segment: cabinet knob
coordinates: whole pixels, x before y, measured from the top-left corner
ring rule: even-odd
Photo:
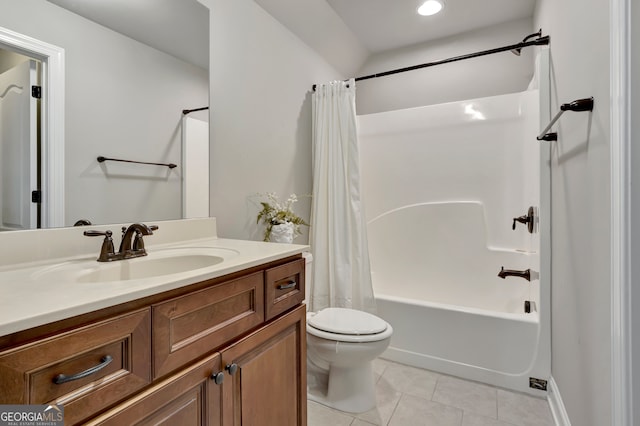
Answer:
[[[230,364],[228,364],[225,368],[228,372],[230,375],[234,375],[236,372],[238,368],[238,365],[234,363]]]
[[[222,372],[218,372],[216,373],[212,373],[210,377],[214,382],[215,384],[219,385],[223,383],[224,379],[224,373]]]

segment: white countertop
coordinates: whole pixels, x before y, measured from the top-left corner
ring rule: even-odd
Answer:
[[[163,250],[176,248],[221,249],[216,253],[229,253],[221,263],[190,271],[148,278],[122,281],[96,282],[66,282],[62,279],[50,279],[44,280],[38,277],[44,269],[71,262],[95,261],[98,252],[63,258],[19,264],[14,267],[4,267],[0,269],[0,336],[138,299],[185,286],[201,281],[226,275],[306,251],[309,247],[305,245],[269,243],[218,238],[213,237],[151,246],[147,246],[148,256],[139,259],[153,259],[155,250],[158,254]],[[134,262],[138,259],[132,259],[124,262]]]

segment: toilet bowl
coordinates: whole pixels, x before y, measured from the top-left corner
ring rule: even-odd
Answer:
[[[368,411],[376,406],[375,389],[372,361],[387,349],[393,330],[387,322],[371,314],[357,310],[342,308],[328,308],[315,312],[307,312],[307,367],[308,399],[342,411],[357,413]],[[307,298],[311,297],[312,257],[311,253],[303,253],[306,262],[305,277],[305,293]]]
[[[361,311],[343,308],[327,308],[315,313],[307,313],[307,345],[309,384],[309,399],[345,412],[358,413],[368,411],[376,406],[375,389],[372,361],[386,350],[393,332],[392,327],[383,320],[371,314]]]

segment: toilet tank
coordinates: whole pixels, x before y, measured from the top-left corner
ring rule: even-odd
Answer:
[[[308,312],[309,308],[309,302],[311,295],[312,270],[313,255],[309,252],[303,252],[302,256],[305,260],[305,298],[303,301],[306,305]]]

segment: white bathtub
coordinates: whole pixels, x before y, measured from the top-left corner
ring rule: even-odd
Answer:
[[[376,298],[378,314],[393,326],[394,332],[390,346],[381,357],[406,364],[512,389],[529,392],[528,381],[536,356],[539,326],[537,314],[508,314],[414,300],[378,294]]]
[[[538,253],[491,248],[486,245],[483,205],[478,202],[420,203],[391,211],[371,221],[368,226],[372,276],[379,316],[389,322],[394,329],[390,347],[382,356],[390,360],[507,388],[539,395],[539,391],[529,388],[529,378],[541,376],[536,364],[540,331],[540,324],[538,311],[539,287],[535,272],[538,266]],[[498,273],[503,265],[507,269],[524,270],[530,268],[533,272],[531,282],[518,277],[499,278]],[[524,302],[529,300],[534,309],[529,313],[525,313]]]

